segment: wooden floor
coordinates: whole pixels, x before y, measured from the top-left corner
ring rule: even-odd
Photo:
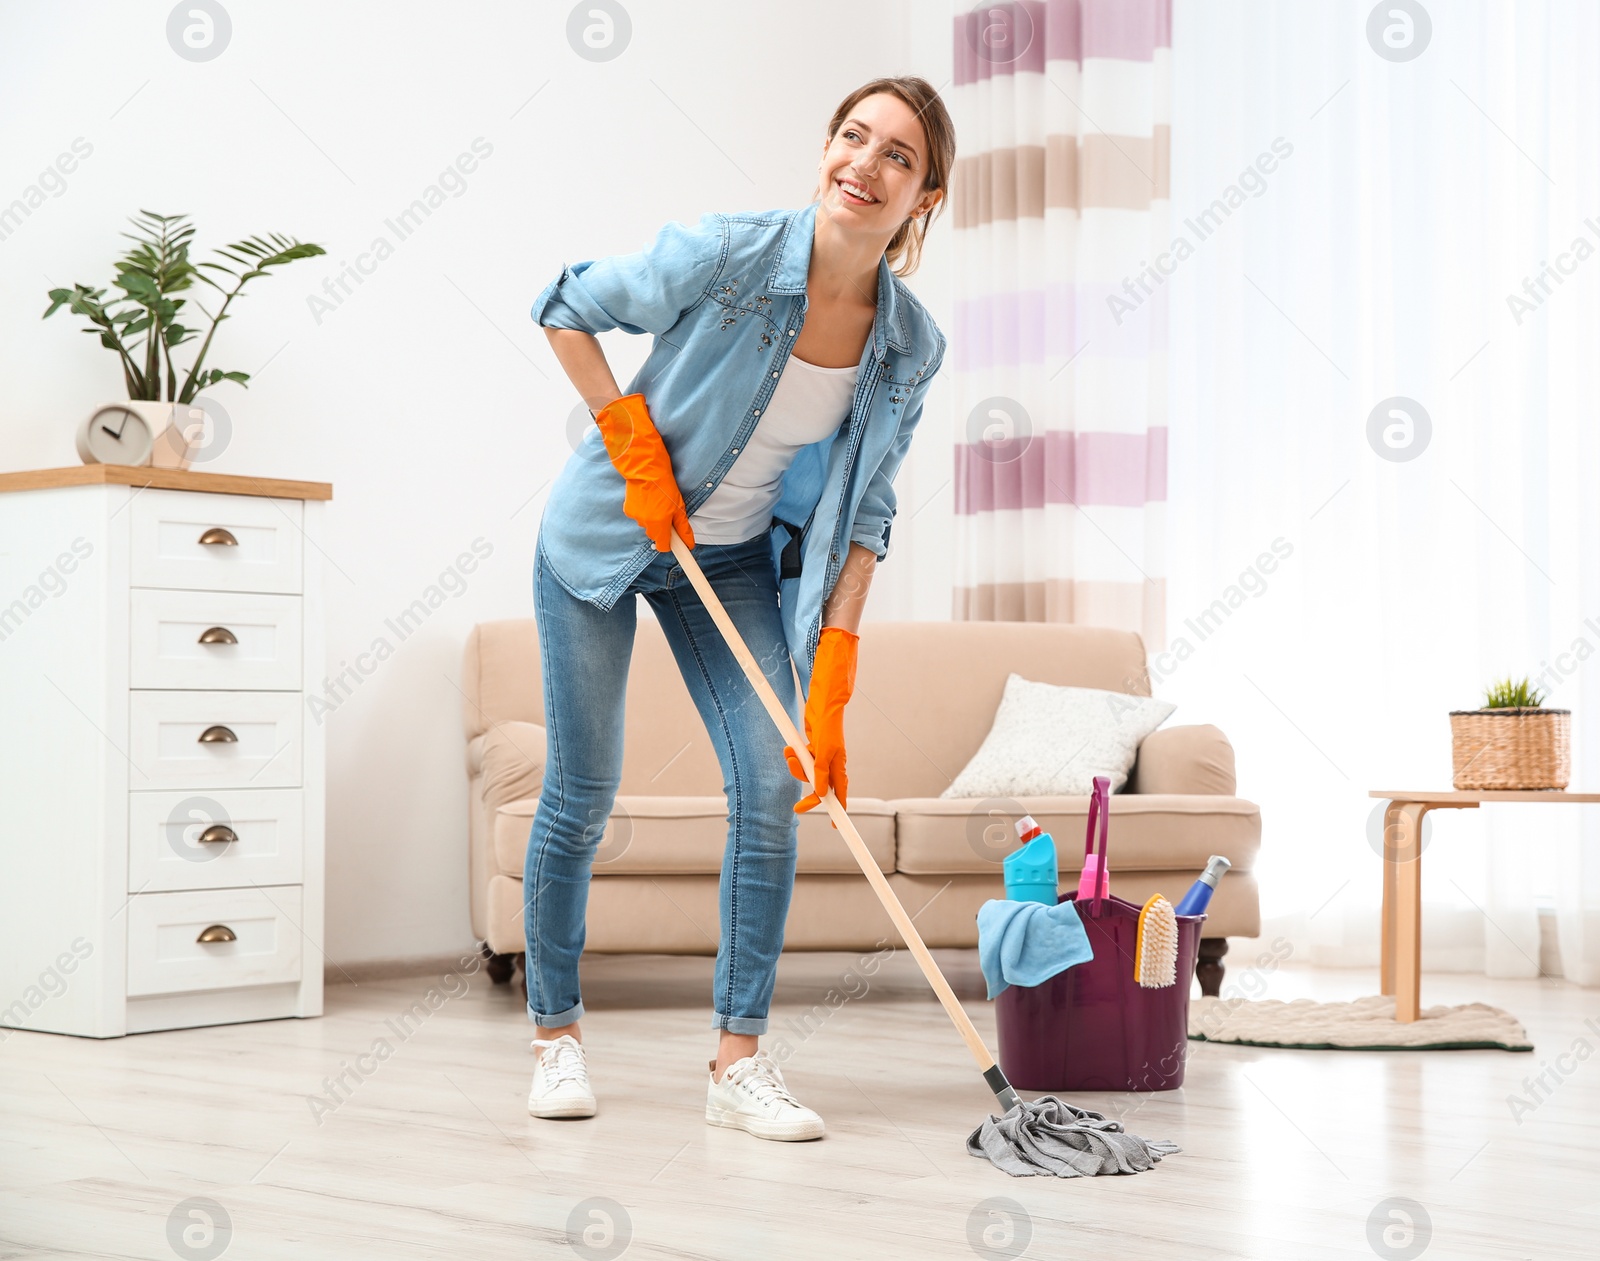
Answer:
[[[830,1125],[822,1142],[779,1145],[703,1124],[711,960],[603,957],[585,964],[586,1036],[601,1112],[588,1122],[539,1121],[526,1115],[531,1030],[515,990],[445,973],[329,987],[326,1016],[102,1040],[13,1032],[0,1046],[0,1257],[275,1258],[806,1258],[989,1257],[1246,1258],[1299,1261],[1325,1257],[1550,1259],[1600,1256],[1600,993],[1553,980],[1508,982],[1450,974],[1425,977],[1425,1003],[1483,1000],[1508,1008],[1530,1029],[1536,1052],[1311,1052],[1192,1044],[1185,1088],[1152,1096],[1076,1095],[1073,1102],[1123,1117],[1132,1132],[1177,1140],[1186,1149],[1143,1175],[1085,1180],[1011,1179],[963,1150],[991,1100],[959,1040],[903,950],[863,981],[855,955],[786,956],[768,1043],[789,1039],[789,1083]],[[1272,975],[1269,997],[1344,999],[1376,991],[1369,974],[1286,968]],[[986,1038],[994,1029],[969,953],[941,952]],[[324,1083],[382,1039],[391,1050],[341,1099]],[[1430,1237],[1412,1239],[1384,1203],[1397,1196],[1423,1206]],[[222,1207],[232,1237],[180,1216],[195,1199]],[[836,986],[856,997],[813,1018],[808,1037],[791,1024]],[[1534,1100],[1524,1082],[1545,1065],[1569,1072]],[[1537,1106],[1518,1118],[1507,1100],[1514,1094]]]

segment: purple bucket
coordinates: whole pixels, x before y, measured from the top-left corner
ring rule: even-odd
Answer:
[[[1134,980],[1133,961],[1140,907],[1114,896],[1103,899],[1099,919],[1085,913],[1082,920],[1095,956],[1035,986],[1010,986],[995,999],[999,1064],[1013,1087],[1033,1091],[1160,1091],[1181,1088],[1184,1079],[1190,990],[1204,915],[1178,917],[1177,983],[1163,988],[1143,988]],[[1075,900],[1075,892],[1059,900]]]
[[[1175,984],[1161,988],[1144,988],[1135,981],[1134,962],[1140,906],[1109,894],[1092,899],[1079,913],[1095,956],[1035,986],[1009,986],[995,1000],[999,1064],[1012,1086],[1034,1092],[1175,1090],[1183,1085],[1187,1046],[1187,1018],[1203,915],[1177,916],[1178,948]],[[1094,849],[1098,820],[1100,854],[1105,855],[1108,825],[1108,780],[1097,776],[1089,808],[1086,855]],[[1076,891],[1058,898],[1058,902],[1076,901]]]

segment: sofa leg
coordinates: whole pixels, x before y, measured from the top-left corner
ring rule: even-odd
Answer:
[[[492,982],[498,986],[510,982],[515,971],[517,956],[509,954],[497,954],[484,942],[480,948],[486,963],[486,970]]]
[[[1202,937],[1199,943],[1196,972],[1204,996],[1219,996],[1225,970],[1222,960],[1228,949],[1227,938],[1208,938]]]

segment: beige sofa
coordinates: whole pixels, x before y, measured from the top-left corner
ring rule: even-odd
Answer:
[[[1064,889],[1075,884],[1081,864],[1087,797],[1032,797],[1010,802],[938,798],[987,735],[1009,672],[1052,683],[1148,694],[1143,643],[1134,633],[1059,624],[995,622],[868,622],[861,627],[856,689],[846,713],[850,816],[930,947],[975,947],[977,909],[986,899],[1004,896],[1001,860],[1016,844],[1012,819],[1029,812],[1057,840]],[[598,852],[588,903],[587,950],[714,954],[718,937],[717,890],[728,817],[720,767],[659,626],[648,611],[640,620],[628,681],[624,767],[617,801]],[[1257,937],[1261,925],[1254,867],[1260,840],[1259,807],[1236,796],[1233,751],[1222,731],[1209,725],[1160,728],[1144,741],[1129,784],[1111,799],[1109,859],[1112,892],[1139,904],[1158,890],[1175,902],[1216,852],[1233,862],[1211,905],[1198,969],[1204,992],[1217,991],[1227,936]],[[465,644],[463,686],[469,799],[471,921],[497,980],[507,980],[524,949],[522,872],[546,751],[536,622],[527,618],[479,624]],[[897,936],[823,810],[801,817],[797,877],[784,941],[793,950],[864,949]]]

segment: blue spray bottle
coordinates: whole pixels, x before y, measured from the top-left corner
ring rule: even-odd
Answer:
[[[1220,878],[1232,865],[1225,856],[1212,854],[1203,873],[1194,883],[1175,909],[1176,915],[1180,916],[1204,914]]]
[[[1023,845],[1006,857],[1003,864],[1006,898],[1013,901],[1033,901],[1055,906],[1058,900],[1058,860],[1053,838],[1043,831],[1031,816],[1024,816],[1014,823]]]

